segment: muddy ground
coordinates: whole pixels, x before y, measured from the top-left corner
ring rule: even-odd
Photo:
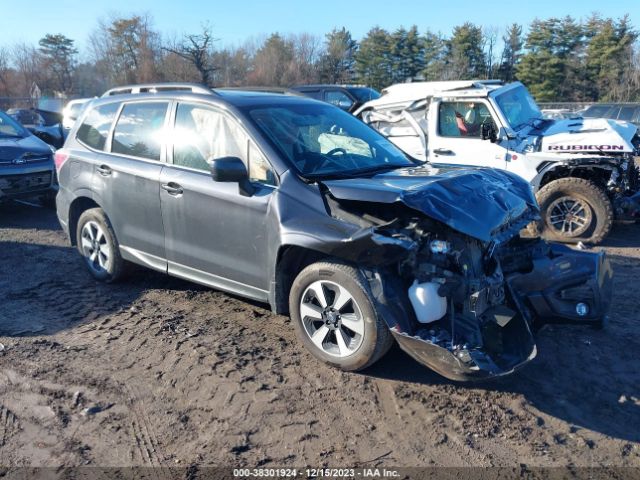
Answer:
[[[288,318],[270,313],[266,306],[141,269],[119,285],[99,285],[87,274],[76,251],[69,247],[52,210],[17,204],[0,207],[0,341],[5,348],[0,354],[0,466],[152,465],[163,468],[194,465],[259,466],[520,466],[640,466],[640,304],[637,293],[640,276],[640,226],[619,226],[604,247],[615,265],[615,289],[610,325],[604,332],[584,327],[555,326],[540,332],[538,359],[515,375],[497,382],[467,386],[451,383],[417,364],[396,347],[375,366],[359,374],[343,373],[317,362],[300,347]]]

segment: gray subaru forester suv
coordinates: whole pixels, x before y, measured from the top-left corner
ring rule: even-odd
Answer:
[[[90,272],[99,281],[112,282],[121,278],[130,262],[269,304],[275,312],[289,314],[303,344],[319,359],[346,370],[362,370],[383,356],[394,340],[416,360],[451,379],[464,380],[507,375],[536,356],[534,331],[547,321],[603,326],[609,304],[612,271],[604,254],[576,251],[533,238],[520,238],[519,231],[539,215],[537,204],[528,184],[506,171],[478,168],[442,168],[412,160],[368,126],[334,106],[301,97],[253,92],[210,90],[200,86],[163,84],[125,87],[110,91],[87,108],[56,155],[60,187],[57,202],[58,219]]]

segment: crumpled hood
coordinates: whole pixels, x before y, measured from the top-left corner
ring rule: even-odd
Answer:
[[[556,120],[542,132],[542,151],[561,152],[607,152],[616,153],[633,152],[634,148],[631,141],[637,130],[633,124],[626,122],[597,118],[580,118],[576,119],[570,119]]]
[[[0,137],[0,163],[6,163],[22,157],[26,154],[35,154],[39,156],[44,155],[51,155],[51,149],[46,143],[33,135],[30,135],[24,138],[8,138]]]
[[[429,165],[419,167],[400,169],[365,178],[342,179],[322,181],[332,196],[338,200],[364,201],[389,204],[399,202],[449,226],[453,229],[482,241],[502,241],[504,236],[511,237],[539,214],[538,206],[529,184],[521,178],[506,171],[484,168],[435,168]]]

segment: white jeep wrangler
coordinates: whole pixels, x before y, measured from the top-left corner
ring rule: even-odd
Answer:
[[[573,118],[560,120],[544,119],[537,105],[525,87],[519,82],[503,85],[499,80],[474,81],[421,82],[394,85],[384,90],[382,96],[361,106],[354,114],[379,131],[409,155],[436,164],[494,167],[514,172],[530,182],[540,205],[542,221],[537,227],[546,238],[563,241],[598,243],[609,233],[614,220],[633,221],[640,211],[640,178],[633,157],[640,154],[640,137],[634,124],[612,120]]]

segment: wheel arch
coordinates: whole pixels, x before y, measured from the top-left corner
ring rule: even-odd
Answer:
[[[87,196],[77,196],[71,203],[69,207],[69,215],[68,219],[69,225],[69,237],[72,245],[75,246],[77,245],[76,233],[77,229],[78,221],[84,211],[94,208],[102,208],[94,199]]]
[[[273,279],[270,291],[270,302],[272,310],[279,314],[288,314],[289,306],[289,296],[293,282],[299,273],[310,264],[331,258],[331,256],[323,252],[308,247],[297,245],[281,245],[277,254]]]
[[[615,167],[604,164],[568,164],[566,163],[556,164],[552,162],[543,167],[539,172],[535,179],[531,182],[536,192],[546,185],[555,180],[562,178],[567,178],[571,177],[580,178],[591,181],[606,192],[607,183]]]

